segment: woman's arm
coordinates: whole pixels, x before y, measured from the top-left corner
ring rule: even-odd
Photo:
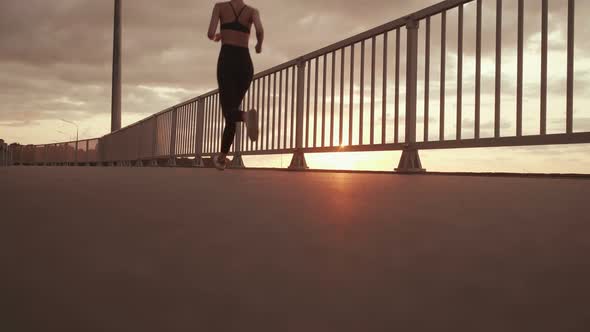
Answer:
[[[255,8],[253,15],[253,21],[256,31],[257,43],[256,47],[256,51],[257,53],[261,53],[262,49],[262,45],[264,40],[264,31],[263,26],[261,20],[259,11]]]
[[[220,13],[219,4],[215,4],[212,15],[208,32],[208,38],[211,40],[215,41],[219,41],[220,37],[219,34],[216,34],[218,23],[219,25],[220,17]]]

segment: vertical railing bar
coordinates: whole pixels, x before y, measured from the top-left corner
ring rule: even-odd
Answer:
[[[191,124],[192,128],[191,137],[194,139],[191,143],[191,148],[194,152],[197,146],[198,126],[198,106],[197,101],[196,101],[192,103],[192,113]]]
[[[195,135],[194,131],[196,119],[195,116],[196,113],[195,108],[195,104],[194,102],[188,105],[187,106],[187,118],[188,132],[186,140],[186,146],[187,148],[186,153],[191,155],[191,151],[194,151],[194,142],[195,144],[194,135]]]
[[[155,152],[156,150],[156,156],[159,157],[162,155],[161,150],[162,150],[161,146],[163,127],[164,127],[161,119],[163,115],[158,115],[160,116],[156,116],[156,136],[155,134],[156,140],[156,147]],[[111,141],[109,136],[108,143],[112,142]],[[113,160],[108,160],[111,161]]]
[[[524,0],[518,0],[518,18],[517,57],[517,103],[516,126],[516,136],[522,136],[522,124],[523,102],[523,77],[524,55],[523,57],[524,49]]]
[[[351,54],[350,77],[350,91],[349,96],[350,100],[349,105],[349,145],[352,146],[353,144],[353,121],[354,115],[353,117],[354,109],[354,58],[355,52],[354,50],[355,46],[353,43],[351,46]]]
[[[541,63],[541,90],[540,94],[541,104],[540,127],[540,134],[545,136],[546,132],[547,102],[547,87],[548,53],[548,0],[542,0],[542,38],[541,54],[542,58]]]
[[[364,94],[365,86],[364,88],[365,78],[365,40],[362,40],[361,43],[360,76],[360,91],[359,114],[359,145],[363,145],[363,139],[364,109]]]
[[[157,116],[154,116],[153,119],[153,123],[152,142],[151,156],[153,160],[155,160],[157,155],[157,143],[158,135],[157,120]]]
[[[165,136],[165,132],[167,127],[166,122],[166,114],[162,114],[162,115],[158,117],[160,124],[159,122],[158,131],[158,156],[161,157],[165,155],[165,143],[166,145]],[[112,148],[111,151],[115,152],[114,148]],[[108,142],[112,144],[112,139]]]
[[[462,135],[462,118],[463,80],[463,36],[464,14],[464,7],[462,3],[458,9],[458,46],[457,55],[458,59],[457,76],[457,110],[456,119],[456,139],[461,141]]]
[[[248,110],[255,109],[253,99],[254,92],[255,86],[256,81],[253,81],[248,91],[248,100],[247,104],[248,106]],[[248,138],[247,133],[245,138],[247,142],[246,145],[246,151],[252,151],[253,145],[252,147],[253,141],[249,139]]]
[[[314,114],[313,135],[313,148],[317,147],[317,122],[318,116],[317,118],[318,110],[318,87],[319,65],[319,58],[315,57],[315,75],[314,79],[315,83],[314,88]]]
[[[282,123],[282,119],[281,115],[283,114],[282,111],[282,106],[283,86],[283,71],[282,69],[279,73],[279,97],[278,108],[279,106],[278,113],[278,138],[277,149],[281,149],[281,143]]]
[[[213,96],[210,96],[210,106],[209,104],[210,110],[210,115],[209,120],[210,124],[209,137],[210,142],[209,143],[209,153],[214,153],[214,129],[215,111],[214,113],[215,105],[215,95],[211,95]]]
[[[217,138],[215,137],[217,133],[217,129],[215,124],[217,117],[217,106],[216,108],[217,100],[217,95],[213,95],[211,101],[211,153],[213,153],[217,152],[216,150],[217,142]]]
[[[259,129],[262,129],[262,113],[260,101],[260,88],[261,80],[263,80],[263,78],[259,78],[258,80],[257,78],[256,91],[256,108],[260,115],[259,118]],[[255,150],[259,150],[259,148],[261,144],[259,146],[259,142],[261,141],[260,135],[262,135],[262,130],[259,130],[259,136],[255,143]]]
[[[303,130],[304,118],[303,120],[304,112],[304,105],[305,77],[305,68],[306,64],[310,66],[310,62],[298,61],[297,66],[297,73],[296,77],[297,83],[297,92],[293,93],[293,97],[297,99],[296,110],[296,130],[295,147],[298,151],[295,153],[300,153],[303,146]],[[295,72],[293,72],[293,76],[295,80]],[[308,73],[309,76],[309,70]]]
[[[236,123],[237,128],[236,131],[236,150],[235,148],[236,153],[243,152],[244,150],[243,144],[244,140],[243,141],[244,133],[245,131],[243,127],[244,123],[243,121]],[[243,112],[247,112],[246,105],[246,97],[244,93],[244,96],[240,104],[240,108]]]
[[[566,122],[566,132],[569,134],[573,133],[574,98],[574,59],[575,45],[575,0],[568,0],[568,10],[567,55],[567,77]]]
[[[194,127],[194,123],[193,119],[194,115],[193,107],[193,103],[189,103],[191,104],[186,105],[186,125],[187,125],[185,137],[185,144],[186,148],[185,153],[187,154],[191,154],[191,151],[194,151],[194,132],[193,134]]]
[[[206,153],[211,153],[211,148],[210,143],[211,145],[211,97],[206,97],[205,102],[206,106],[206,112],[205,110],[206,118],[206,123],[205,142],[205,147]]]
[[[500,137],[501,106],[501,102],[502,70],[502,65],[502,0],[497,0],[496,19],[496,63],[495,86],[495,136],[496,138]]]
[[[309,147],[309,135],[310,129],[309,131],[310,111],[310,100],[311,94],[310,96],[311,88],[311,74],[312,60],[309,60],[307,64],[307,90],[306,109],[305,130],[305,147]]]
[[[224,119],[222,111],[221,97],[219,93],[217,93],[218,99],[218,123],[217,121],[218,129],[218,151],[221,151],[222,143],[222,139],[224,128]],[[232,147],[234,146],[232,143]]]
[[[175,138],[176,133],[175,133],[177,118],[177,110],[175,109],[173,110],[168,112],[167,115],[167,124],[169,132],[169,135],[167,136],[168,150],[168,154],[171,159],[174,155],[175,150],[176,146],[175,142],[176,136]]]
[[[173,120],[173,128],[172,128],[174,131],[172,135],[174,136],[175,142],[174,147],[175,151],[170,155],[179,155],[178,151],[182,148],[182,140],[179,140],[179,134],[182,124],[182,107],[178,107],[180,108],[176,108],[176,121]],[[174,122],[176,122],[175,126]]]
[[[179,153],[183,155],[186,154],[186,143],[188,134],[187,127],[187,119],[186,119],[189,114],[187,111],[188,105],[186,105],[182,107],[182,118],[181,129],[179,132],[177,129],[177,135],[180,135],[181,141],[181,153]]]
[[[216,126],[217,118],[217,95],[213,95],[212,104],[212,111],[211,124],[212,128],[211,139],[211,153],[217,153],[216,149],[217,143],[217,124]]]
[[[327,83],[326,85],[327,71],[327,54],[324,54],[323,59],[323,67],[322,86],[323,90],[322,107],[321,130],[322,134],[321,135],[321,146],[324,147],[325,145],[325,130],[326,124],[325,126],[326,120],[326,91]]]
[[[188,105],[183,106],[183,111],[182,128],[182,133],[180,134],[182,138],[182,149],[181,153],[184,155],[187,154],[187,142],[190,135],[190,133],[188,123],[189,125],[188,116],[189,118],[190,114],[188,111],[189,107],[190,109],[190,104]]]
[[[256,87],[256,81],[253,81],[248,92],[248,108],[249,110],[254,109],[256,109],[254,102],[255,91]],[[252,140],[248,139],[248,135],[247,134],[245,139],[246,139],[248,143],[246,144],[248,147],[248,151],[252,151],[254,142]]]
[[[399,120],[400,106],[399,102],[400,96],[400,67],[401,37],[400,30],[399,27],[396,31],[396,43],[395,66],[395,80],[394,101],[395,105],[394,106],[394,143],[399,143]]]
[[[248,140],[246,123],[242,122],[242,143],[241,147],[244,152],[249,150],[248,143],[249,145],[249,140]],[[247,112],[251,109],[250,106],[250,99],[249,101],[250,91],[251,85],[250,85],[244,97],[243,104],[244,104],[243,109],[243,111]]]
[[[412,144],[416,142],[417,112],[418,64],[418,35],[419,21],[413,20],[409,20],[406,25],[407,37],[407,49],[406,88],[406,108],[405,131],[405,144]]]
[[[216,135],[216,151],[214,152],[219,152],[221,151],[222,131],[222,124],[221,126],[222,116],[220,94],[218,93],[214,96],[216,96],[216,130],[217,128]]]
[[[330,142],[329,146],[332,147],[334,146],[334,132],[335,110],[335,77],[336,55],[336,51],[333,51],[331,55],[332,59],[331,74],[331,111],[330,134]]]
[[[210,145],[210,153],[215,153],[215,122],[216,116],[215,118],[216,112],[215,113],[216,101],[216,97],[217,96],[213,95],[211,101],[211,115],[210,120],[211,124],[210,139],[211,140]]]
[[[440,72],[440,103],[439,136],[440,141],[445,141],[445,121],[446,87],[446,25],[447,12],[446,10],[441,13],[441,59],[440,63],[441,67]]]
[[[284,113],[284,121],[283,136],[284,134],[283,143],[283,149],[287,149],[288,135],[288,115],[289,107],[288,109],[289,102],[288,104],[289,98],[289,68],[285,68],[285,88],[284,90],[285,94]]]
[[[236,124],[237,127],[236,132],[236,138],[235,149],[234,149],[237,154],[239,154],[239,152],[243,152],[243,134],[245,131],[243,127],[244,122],[242,121]],[[242,100],[240,104],[240,108],[243,112],[246,108],[245,103],[245,99],[242,99]]]
[[[188,135],[187,126],[187,117],[189,114],[187,111],[188,105],[182,107],[182,124],[180,133],[181,139],[181,153],[182,155],[186,154],[186,144]]]
[[[384,144],[386,143],[387,119],[387,97],[388,61],[388,32],[383,33],[383,66],[382,71],[383,69],[382,104],[382,122],[381,126],[382,130],[382,134],[381,143]]]
[[[340,84],[340,105],[339,128],[339,146],[343,146],[343,135],[344,117],[343,119],[344,113],[344,93],[345,59],[345,54],[346,48],[341,49]]]
[[[164,136],[163,140],[164,140],[166,144],[164,147],[165,151],[164,150],[164,155],[170,155],[170,141],[172,129],[172,123],[171,118],[172,120],[171,114],[172,114],[169,110],[164,118],[165,120],[166,133]],[[120,157],[121,151],[121,146],[122,145],[118,144],[119,148],[118,151]],[[117,159],[121,159],[118,156]]]
[[[262,148],[263,130],[263,115],[264,103],[263,101],[264,97],[262,92],[264,83],[264,77],[257,78],[256,91],[256,108],[259,114],[258,118],[259,136],[255,143],[255,150],[259,152]]]
[[[265,102],[266,98],[265,97],[267,80],[269,76],[264,76],[262,79],[262,85],[263,83],[261,98],[262,107],[261,116],[261,121],[260,132],[261,136],[260,138],[261,142],[260,145],[260,150],[265,150],[265,146],[264,141],[267,139],[267,135],[265,135],[265,130],[266,126],[265,119],[266,111]]]
[[[164,155],[163,146],[165,142],[163,142],[163,134],[165,130],[165,114],[161,114],[163,115],[158,116],[158,121],[157,144],[157,156],[160,157]],[[112,140],[110,136],[109,139],[109,144],[112,145]],[[109,150],[113,151],[113,148]],[[110,155],[114,152],[112,152],[108,155]]]
[[[296,112],[295,107],[296,95],[295,90],[297,82],[296,67],[297,66],[293,66],[292,68],[291,101],[291,121],[290,125],[291,139],[291,148],[295,147],[294,146],[295,140],[295,135],[294,131],[295,127],[295,114]]]
[[[275,149],[275,145],[276,129],[275,127],[276,123],[276,97],[277,77],[276,73],[277,72],[273,73],[273,79],[272,106],[272,125],[271,129],[272,137],[271,141],[272,141],[271,149]]]
[[[425,45],[425,68],[424,91],[424,141],[427,142],[429,141],[429,123],[430,89],[430,67],[431,35],[431,18],[430,16],[426,18]]]
[[[476,19],[476,63],[475,86],[475,112],[474,131],[474,135],[475,139],[480,139],[481,105],[481,68],[482,60],[481,62],[482,50],[482,0],[477,0]]]
[[[258,113],[259,115],[259,108],[256,102],[256,96],[258,88],[259,80],[260,79],[256,79],[253,83],[253,89],[251,93],[251,107],[255,109]],[[254,141],[250,141],[250,151],[254,151],[255,149],[255,143]],[[256,143],[258,140],[257,138]]]
[[[158,140],[158,129],[157,116],[153,116],[153,122],[154,122],[152,130],[152,145],[151,154],[152,160],[156,159],[155,157],[157,156],[158,148],[157,144]],[[100,151],[103,155],[102,154],[101,158],[105,158],[104,151]],[[103,141],[104,144],[107,144],[107,140],[106,137]],[[102,161],[106,161],[106,158],[105,160]]]
[[[249,142],[250,144],[247,134],[247,126],[245,122],[243,122],[242,125],[242,140],[241,151],[245,152],[249,151]],[[249,96],[250,94],[250,90],[252,86],[252,82],[251,82],[249,87],[244,96],[243,103],[243,112],[247,112],[251,109],[250,104]]]
[[[204,120],[199,117],[201,117],[200,113],[203,112],[204,115],[203,109],[200,104],[201,99],[199,99],[195,104],[195,125],[194,123],[195,129],[194,128],[195,138],[195,149],[196,149],[198,145],[202,144],[203,138]],[[198,152],[201,154],[203,153],[202,146]],[[201,136],[200,138],[198,137]]]
[[[204,152],[203,148],[204,138],[204,130],[205,124],[204,120],[205,112],[205,100],[201,98],[195,104],[196,111],[195,112],[196,117],[195,128],[195,158],[202,158],[203,152]]]
[[[267,104],[266,129],[265,150],[269,150],[270,148],[270,139],[271,131],[270,133],[271,125],[271,75],[268,75],[267,94]]]
[[[374,126],[375,118],[375,73],[376,51],[376,36],[373,36],[372,41],[372,47],[371,52],[372,50],[371,61],[371,91],[370,114],[370,144],[373,145],[374,143],[374,138],[375,124]]]

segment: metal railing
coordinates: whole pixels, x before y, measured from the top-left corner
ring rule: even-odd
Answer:
[[[547,130],[548,62],[548,0],[541,0],[541,50],[539,127],[533,135],[523,135],[525,120],[523,116],[524,23],[525,19],[524,0],[517,0],[517,50],[515,130],[512,134],[502,128],[502,121],[506,119],[502,107],[502,52],[503,0],[448,0],[357,35],[257,74],[242,104],[243,109],[256,108],[259,112],[260,137],[256,142],[248,141],[244,124],[239,126],[232,151],[235,167],[243,167],[242,155],[293,154],[291,169],[306,169],[305,153],[359,151],[403,151],[398,171],[423,171],[418,154],[419,149],[440,149],[590,143],[590,132],[574,132],[574,40],[575,0],[559,1],[567,5],[567,50],[567,62],[564,67],[566,82],[564,111],[565,121],[564,131],[549,134]],[[92,149],[81,150],[68,143],[53,145],[26,147],[14,154],[19,163],[69,163],[84,162],[124,165],[158,165],[164,161],[173,166],[179,158],[194,158],[194,166],[203,166],[203,157],[210,157],[219,151],[224,123],[220,107],[219,92],[215,90],[175,106],[99,139]],[[483,45],[495,44],[493,108],[490,136],[482,131],[482,53]],[[475,64],[473,108],[467,109],[464,63],[465,9],[475,10]],[[447,29],[451,15],[456,18],[457,33],[456,44],[456,78],[448,77],[450,46]],[[482,33],[484,4],[495,4],[495,40],[487,40]],[[440,67],[432,67],[434,50],[433,24],[440,21]],[[454,111],[448,108],[448,82],[456,83]],[[80,151],[88,155],[93,151],[92,157],[80,158]],[[439,97],[433,97],[433,88],[439,88]],[[432,80],[433,74],[438,74],[438,84]],[[448,125],[455,126],[450,136]],[[439,127],[433,130],[432,125],[437,122]],[[456,115],[450,122],[449,115]]]
[[[12,145],[10,148],[12,154],[14,163],[21,165],[73,165],[98,164],[103,162],[99,155],[99,143],[101,139],[90,139],[61,143],[41,145]]]
[[[11,165],[12,164],[12,160],[11,149],[10,150],[8,144],[4,143],[4,141],[0,140],[0,167],[6,167]]]

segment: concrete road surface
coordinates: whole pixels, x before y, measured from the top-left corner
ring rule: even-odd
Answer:
[[[197,331],[316,332],[429,331],[507,332],[512,331],[590,331],[590,181],[581,179],[559,179],[435,176],[406,176],[379,174],[295,173],[272,171],[228,171],[224,173],[206,169],[57,168],[0,168],[0,331],[153,332]]]

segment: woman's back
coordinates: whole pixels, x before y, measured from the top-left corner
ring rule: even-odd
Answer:
[[[254,21],[254,14],[256,10],[244,4],[240,4],[236,0],[235,4],[230,2],[219,3],[219,17],[221,25],[221,33],[222,43],[244,47],[248,47],[251,27]]]
[[[248,48],[251,26],[254,25],[256,30],[257,43],[256,48],[257,53],[261,52],[264,33],[260,17],[259,11],[255,8],[248,6],[241,0],[232,0],[232,1],[215,4],[212,15],[208,31],[208,36],[211,40],[220,41],[225,44]],[[216,34],[217,28],[221,22],[221,34]]]

